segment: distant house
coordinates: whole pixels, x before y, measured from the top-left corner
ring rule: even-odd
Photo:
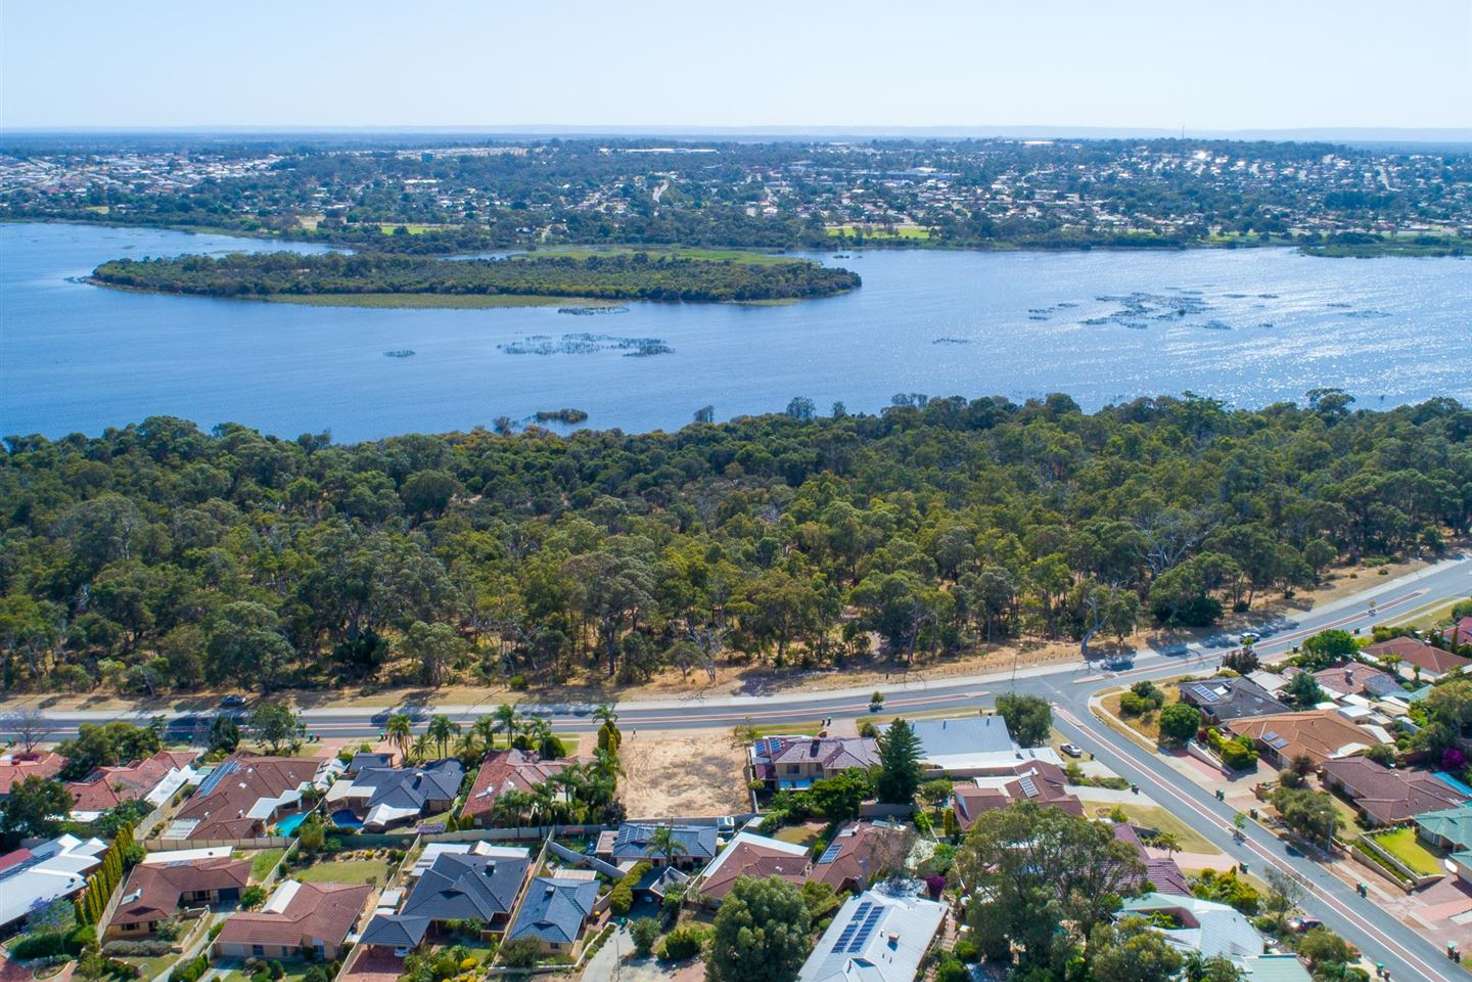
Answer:
[[[757,778],[778,789],[803,789],[811,786],[813,781],[832,777],[845,770],[856,768],[866,769],[879,765],[877,742],[871,738],[847,738],[779,736],[758,739],[750,750],[750,761]]]
[[[653,846],[654,831],[663,826],[653,823],[625,823],[618,828],[609,847],[609,854],[615,864],[627,861],[649,861],[657,866],[665,863],[665,856]],[[681,846],[670,859],[670,864],[679,867],[703,866],[716,855],[717,847],[717,829],[713,826],[679,825],[672,825],[674,836]]]
[[[0,856],[0,930],[22,921],[58,899],[72,896],[81,890],[90,871],[101,865],[102,855],[109,845],[97,838],[83,840],[68,834],[27,849],[23,848]]]
[[[591,915],[598,895],[598,883],[592,879],[568,879],[553,877],[537,877],[532,881],[514,922],[507,934],[507,941],[535,940],[545,952],[571,953],[576,947],[584,926]]]
[[[300,811],[303,791],[315,786],[323,761],[309,758],[272,757],[236,754],[223,761],[206,776],[195,795],[187,801],[162,835],[163,839],[234,840],[264,836],[279,817]]]
[[[214,907],[238,902],[241,892],[248,886],[252,863],[248,860],[211,859],[202,861],[140,865],[133,869],[123,888],[123,896],[106,932],[108,938],[135,938],[153,933],[159,922],[177,915],[181,909]]]
[[[273,959],[296,957],[308,951],[320,962],[337,958],[344,949],[346,941],[374,888],[368,885],[320,884],[287,880],[280,885],[259,911],[237,912],[228,918],[212,945],[214,957]]]
[[[705,902],[713,906],[721,902],[740,877],[749,876],[763,879],[774,876],[798,885],[805,881],[810,866],[807,847],[743,831],[737,834],[693,882],[692,890]]]
[[[72,819],[84,822],[93,821],[103,813],[127,801],[141,800],[155,808],[166,802],[183,787],[199,780],[199,775],[191,766],[196,756],[194,752],[161,750],[151,757],[127,766],[101,767],[84,781],[68,782],[66,788],[73,798]]]
[[[1328,709],[1229,719],[1225,727],[1234,734],[1251,739],[1268,762],[1276,767],[1283,767],[1299,756],[1306,756],[1317,768],[1329,760],[1352,755],[1382,741],[1369,728],[1358,726],[1333,709]]]
[[[361,751],[354,754],[346,766],[345,774],[351,777],[368,768],[393,768],[396,757],[394,753],[390,751],[379,752],[367,751]]]
[[[1448,674],[1458,671],[1472,663],[1472,661],[1414,638],[1402,636],[1373,644],[1363,650],[1363,655],[1385,665],[1392,658],[1394,672],[1403,679],[1417,679],[1427,682],[1433,682]]]
[[[505,924],[531,868],[531,861],[523,855],[515,858],[446,852],[437,855],[431,867],[421,875],[401,910],[395,914],[375,914],[364,933],[362,943],[402,951],[416,946],[433,927],[455,921],[480,922],[488,930]]]
[[[1450,647],[1455,648],[1472,644],[1472,614],[1461,618],[1441,632],[1441,637]]]
[[[1012,737],[1001,715],[973,716],[953,718],[914,720],[909,723],[921,745],[921,764],[928,772],[961,776],[989,774],[1008,768],[1024,757],[1037,755],[1038,751],[1023,751]]]
[[[1466,852],[1472,849],[1472,806],[1465,805],[1419,814],[1413,819],[1419,837],[1436,846],[1454,852]]]
[[[1312,978],[1308,970],[1295,954],[1289,953],[1282,954],[1268,954],[1240,959],[1237,964],[1245,974],[1245,982],[1311,982]]]
[[[1057,807],[1072,815],[1084,817],[1084,809],[1081,801],[1067,789],[1067,776],[1061,768],[1041,762],[1034,762],[1015,766],[1014,775],[1009,775],[974,778],[971,785],[955,785],[952,790],[952,808],[963,831],[969,829],[979,816],[986,811],[1004,808],[1014,803],[1028,801],[1040,805]]]
[[[1391,825],[1406,821],[1422,813],[1461,806],[1468,801],[1468,797],[1444,782],[1426,773],[1391,769],[1361,756],[1354,756],[1325,762],[1320,770],[1325,786],[1344,794],[1367,825]]]
[[[820,938],[798,974],[798,982],[910,982],[915,979],[945,920],[946,908],[941,904],[915,896],[898,896],[879,891],[869,890],[845,902]]]
[[[544,760],[534,753],[512,748],[492,751],[483,760],[461,812],[462,824],[467,820],[478,826],[490,826],[496,801],[506,791],[528,792],[563,770],[573,762],[568,760]]]
[[[43,780],[53,778],[65,767],[66,759],[57,754],[49,752],[41,753],[37,752],[29,753],[11,752],[0,756],[0,798],[8,796],[13,785],[21,782],[27,777],[34,776]]]
[[[1233,959],[1257,957],[1265,952],[1263,940],[1247,918],[1229,905],[1185,895],[1174,895],[1157,892],[1125,900],[1117,916],[1135,915],[1144,917],[1159,916],[1169,919],[1175,926],[1159,929],[1167,942],[1182,951],[1197,952],[1206,957],[1222,957]]]
[[[905,827],[882,822],[848,822],[840,828],[812,866],[807,878],[829,885],[836,891],[865,889],[880,875],[888,873],[904,857],[896,852],[904,845],[906,832]]]
[[[1350,662],[1313,672],[1316,683],[1338,700],[1348,696],[1363,696],[1373,698],[1381,698],[1389,693],[1402,691],[1397,680],[1386,672],[1360,663]]]
[[[347,809],[362,820],[365,830],[379,831],[399,825],[424,815],[447,811],[453,804],[464,776],[464,769],[457,759],[445,759],[421,766],[405,768],[364,767],[350,780],[337,781],[325,795],[328,809]]]
[[[1181,683],[1179,687],[1180,696],[1182,701],[1199,709],[1208,721],[1217,726],[1227,720],[1247,717],[1271,715],[1290,712],[1292,708],[1280,701],[1268,690],[1247,678],[1241,677],[1226,677]]]
[[[1136,829],[1126,821],[1113,824],[1112,830],[1116,839],[1127,844],[1136,851],[1137,857],[1145,867],[1144,873],[1131,885],[1137,888],[1148,882],[1154,891],[1166,894],[1192,895],[1190,886],[1184,873],[1172,857],[1153,857]]]

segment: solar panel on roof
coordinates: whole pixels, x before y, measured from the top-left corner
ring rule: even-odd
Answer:
[[[868,900],[860,903],[853,916],[843,930],[832,949],[833,953],[841,953],[845,951],[849,942],[859,927],[862,920],[873,905]]]
[[[857,953],[863,950],[873,933],[875,926],[884,912],[884,906],[875,904],[869,911],[864,921],[850,943],[848,949],[848,953]],[[859,918],[856,914],[855,921]]]
[[[842,838],[835,838],[835,840],[829,844],[818,860],[818,864],[826,864],[835,861],[841,851],[843,842]]]
[[[1038,796],[1038,792],[1035,784],[1030,775],[1025,775],[1021,777],[1019,782],[1024,793],[1030,798]]]
[[[234,761],[225,761],[215,768],[205,779],[201,784],[196,793],[199,796],[207,795],[213,791],[224,778],[238,768],[238,763]]]

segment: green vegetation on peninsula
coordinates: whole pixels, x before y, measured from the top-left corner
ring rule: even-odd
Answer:
[[[831,296],[859,287],[859,275],[807,261],[753,262],[635,253],[609,255],[516,257],[449,261],[415,256],[372,254],[303,255],[281,252],[214,257],[191,255],[168,259],[110,260],[96,268],[93,279],[107,285],[152,291],[195,295],[318,302],[330,299],[350,303],[356,298],[373,299],[373,305],[446,306],[463,299],[466,306],[499,305],[486,301],[531,298],[682,302],[739,302],[789,300]]]

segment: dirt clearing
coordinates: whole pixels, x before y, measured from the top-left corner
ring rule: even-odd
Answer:
[[[748,812],[750,807],[744,772],[745,749],[730,747],[731,731],[727,729],[634,732],[625,728],[619,756],[627,773],[620,783],[620,796],[630,818],[673,817],[707,817]]]

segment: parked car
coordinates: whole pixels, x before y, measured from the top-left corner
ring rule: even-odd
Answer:
[[[1071,757],[1078,758],[1083,755],[1083,749],[1074,744],[1070,743],[1065,743],[1060,748],[1061,752]]]
[[[219,704],[221,708],[240,708],[246,706],[246,701],[243,696],[236,694],[232,694],[222,698]]]
[[[1322,927],[1322,921],[1313,917],[1291,917],[1288,922],[1290,929],[1297,933],[1305,933],[1318,927]]]

